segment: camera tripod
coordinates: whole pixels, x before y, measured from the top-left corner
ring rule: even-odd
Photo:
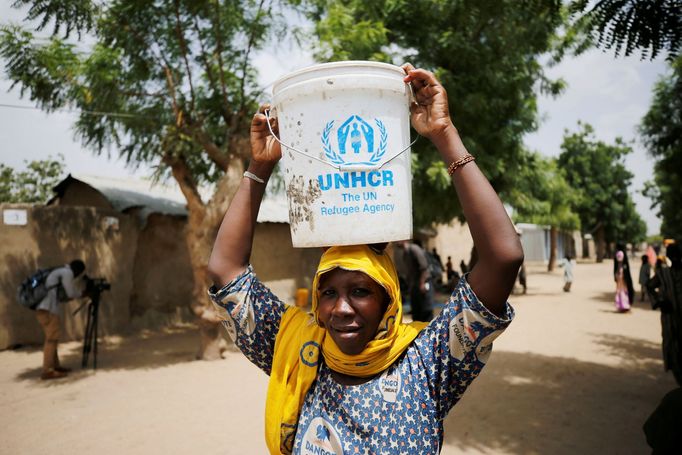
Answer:
[[[84,337],[84,341],[82,359],[82,368],[86,368],[88,364],[88,359],[91,352],[93,353],[93,369],[97,368],[98,329],[98,318],[100,299],[101,293],[106,290],[111,290],[111,285],[103,278],[90,278],[85,275],[86,289],[86,295],[90,297],[90,301],[87,305],[87,320]],[[85,303],[73,313],[74,315],[80,311]]]
[[[87,320],[84,339],[82,358],[82,368],[87,368],[88,360],[91,351],[93,355],[93,369],[97,368],[98,331],[98,318],[100,298],[100,292],[96,290],[91,295],[90,302],[87,307]]]

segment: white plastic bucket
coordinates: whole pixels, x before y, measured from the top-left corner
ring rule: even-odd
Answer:
[[[403,80],[405,73],[400,67],[383,63],[359,61],[349,61],[316,65],[297,71],[278,80],[273,87],[274,114],[278,117],[280,138],[282,145],[282,163],[289,208],[289,216],[293,247],[305,247],[374,243],[408,239],[412,237],[412,210],[409,106],[411,93]]]

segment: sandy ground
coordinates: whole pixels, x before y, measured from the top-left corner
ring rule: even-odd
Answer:
[[[671,375],[663,372],[660,351],[660,315],[640,304],[629,314],[615,314],[612,299],[611,263],[598,264],[577,264],[573,292],[563,294],[561,271],[550,273],[530,269],[528,295],[510,298],[517,314],[514,323],[496,342],[489,364],[450,414],[446,422],[444,454],[574,454],[583,453],[634,454],[649,453],[641,426],[666,392],[676,387]],[[38,380],[42,353],[38,347],[0,352],[0,454],[266,454],[262,435],[264,399],[268,378],[233,349],[227,352],[225,360],[213,362],[193,361],[198,338],[193,328],[180,328],[163,332],[123,338],[108,338],[100,345],[99,370],[76,371],[63,380],[44,382]],[[62,363],[73,368],[80,366],[80,343],[61,344]]]

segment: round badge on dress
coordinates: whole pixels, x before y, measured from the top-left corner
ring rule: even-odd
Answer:
[[[313,341],[309,341],[304,343],[300,351],[300,355],[302,363],[308,366],[313,367],[318,366],[319,354],[319,345]]]

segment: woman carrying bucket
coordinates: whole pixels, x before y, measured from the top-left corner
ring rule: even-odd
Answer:
[[[450,118],[446,92],[432,73],[404,64],[405,82],[411,84],[417,102],[412,106],[411,123],[415,130],[432,141],[446,163],[480,257],[473,270],[461,279],[440,315],[429,323],[402,323],[401,297],[395,267],[381,245],[332,246],[323,252],[313,283],[312,314],[283,303],[258,280],[249,262],[256,219],[268,177],[281,156],[281,147],[269,131],[264,105],[253,118],[251,129],[252,160],[218,232],[208,269],[216,285],[209,292],[235,343],[250,360],[270,375],[265,414],[266,442],[271,453],[438,453],[443,444],[443,420],[487,362],[495,338],[508,326],[514,314],[507,301],[524,255],[513,225],[495,192],[467,152]],[[276,120],[269,121],[273,131],[278,132]]]

